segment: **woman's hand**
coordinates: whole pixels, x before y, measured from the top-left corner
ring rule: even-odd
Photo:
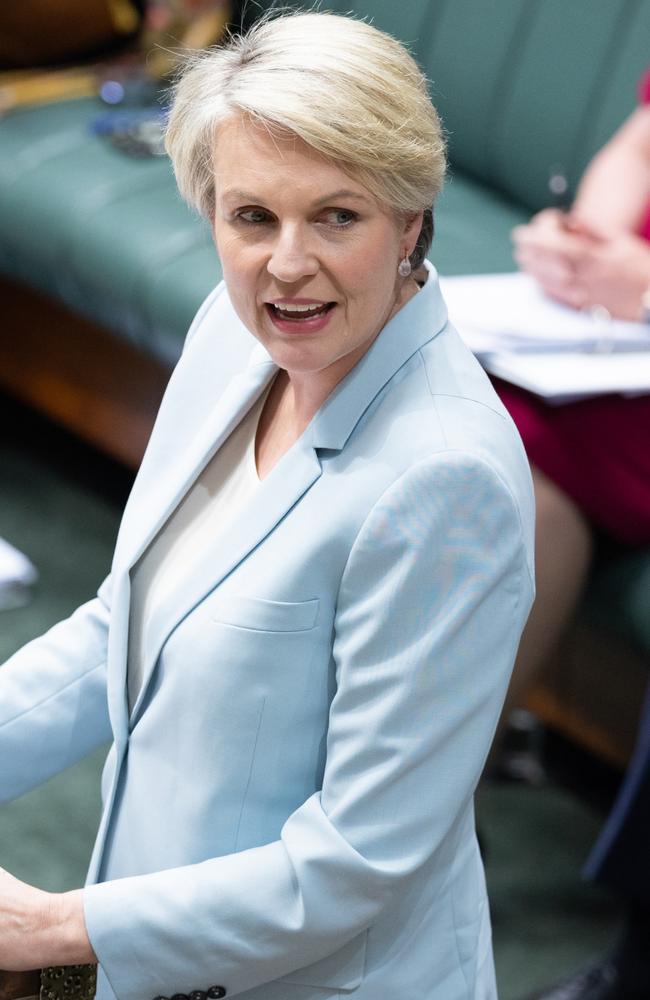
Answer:
[[[602,305],[615,318],[635,321],[641,319],[643,294],[650,284],[650,244],[635,235],[622,233],[606,239],[589,232],[575,219],[553,210],[548,210],[534,217],[528,225],[516,227],[513,233],[516,259],[521,269],[536,279],[547,294],[570,307],[584,310]]]
[[[97,961],[86,934],[81,890],[60,894],[45,892],[18,880],[0,868],[0,968],[10,971],[24,971],[45,966],[89,963]]]

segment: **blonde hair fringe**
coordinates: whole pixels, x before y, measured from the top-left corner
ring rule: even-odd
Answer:
[[[264,16],[244,35],[232,35],[225,44],[188,57],[177,79],[166,134],[166,143],[181,196],[208,220],[214,212],[213,156],[219,125],[230,116],[240,114],[273,130],[295,134],[306,144],[341,167],[382,202],[400,213],[427,212],[425,241],[432,239],[431,208],[442,186],[445,172],[445,144],[439,119],[428,95],[426,79],[403,44],[362,20],[325,12],[311,12]],[[424,258],[429,246],[421,246],[417,258]]]

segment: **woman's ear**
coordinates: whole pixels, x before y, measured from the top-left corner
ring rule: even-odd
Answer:
[[[416,213],[409,213],[405,219],[403,237],[409,256],[415,248],[423,223],[423,210]]]

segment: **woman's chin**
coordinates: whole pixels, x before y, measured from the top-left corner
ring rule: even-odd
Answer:
[[[316,374],[328,367],[332,363],[332,359],[324,357],[322,351],[309,350],[305,346],[293,345],[266,345],[273,362],[280,368],[291,374],[302,375]]]

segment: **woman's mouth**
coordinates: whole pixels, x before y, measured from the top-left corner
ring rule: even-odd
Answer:
[[[280,301],[266,303],[266,308],[274,325],[284,332],[296,333],[303,332],[315,332],[323,328],[329,321],[331,313],[336,306],[336,302],[304,301],[299,302],[278,300]]]

